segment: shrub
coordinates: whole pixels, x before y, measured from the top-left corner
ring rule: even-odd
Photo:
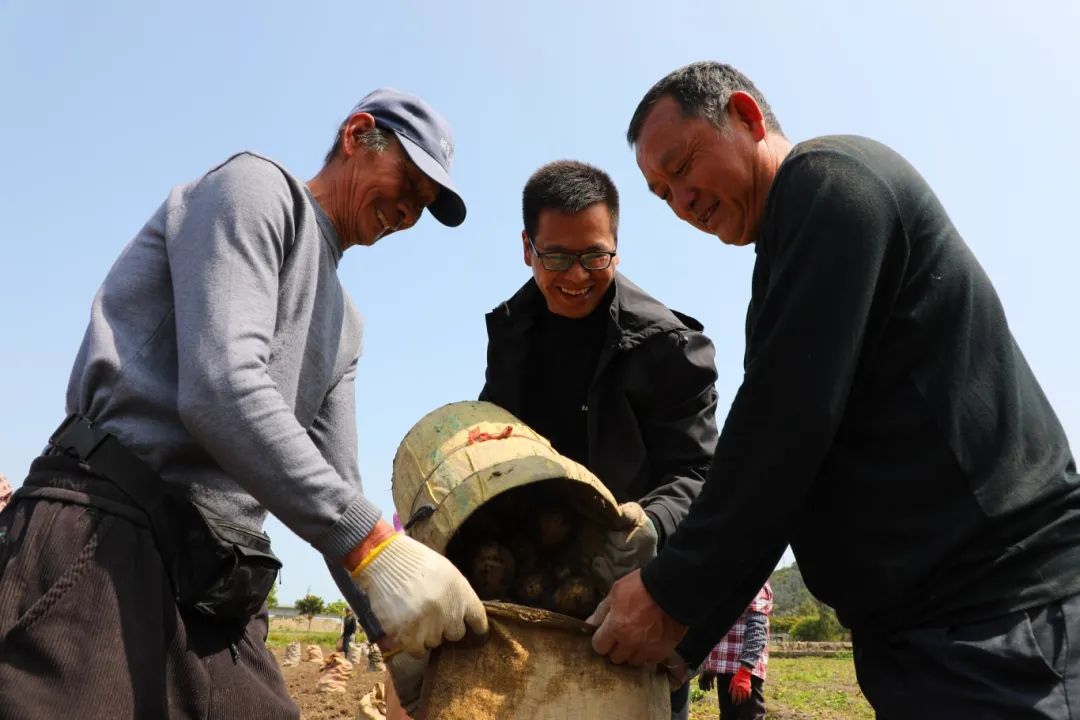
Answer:
[[[774,634],[784,634],[791,635],[794,626],[799,622],[806,619],[815,619],[811,617],[799,616],[784,616],[780,617],[770,617],[770,631]]]

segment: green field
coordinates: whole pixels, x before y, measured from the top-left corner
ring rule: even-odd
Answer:
[[[293,641],[297,641],[303,646],[311,644],[334,647],[340,638],[340,633],[332,632],[311,632],[299,630],[293,631],[279,631],[275,630],[269,634],[265,645],[272,648],[286,646]]]
[[[772,720],[837,720],[844,719],[873,720],[874,713],[858,688],[853,663],[850,657],[799,657],[795,658],[770,658],[765,688],[767,719]],[[690,716],[692,720],[718,719],[719,713],[715,689],[692,703]]]

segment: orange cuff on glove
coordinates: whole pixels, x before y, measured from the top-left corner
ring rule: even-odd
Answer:
[[[344,559],[344,565],[351,574],[355,574],[372,561],[389,543],[393,538],[396,532],[392,526],[381,518],[379,521],[360,544],[355,547]]]

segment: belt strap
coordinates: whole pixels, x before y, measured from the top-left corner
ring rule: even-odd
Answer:
[[[162,504],[165,494],[162,480],[143,460],[126,448],[112,435],[90,420],[81,415],[72,414],[65,419],[49,439],[49,444],[66,455],[75,457],[96,473],[108,479],[149,515],[154,514]]]

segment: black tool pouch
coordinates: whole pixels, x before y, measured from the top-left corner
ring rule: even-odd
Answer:
[[[245,622],[262,607],[282,564],[271,551],[269,536],[226,521],[182,496],[176,488],[168,486],[144,461],[126,448],[113,436],[85,417],[74,414],[67,417],[49,439],[50,450],[78,461],[115,485],[148,516],[155,539],[171,580],[177,605],[223,622]]]
[[[177,499],[168,514],[169,534],[178,541],[175,552],[170,552],[167,559],[178,605],[222,621],[246,620],[260,609],[271,589],[282,564],[271,551],[269,536],[226,521],[198,505]]]

